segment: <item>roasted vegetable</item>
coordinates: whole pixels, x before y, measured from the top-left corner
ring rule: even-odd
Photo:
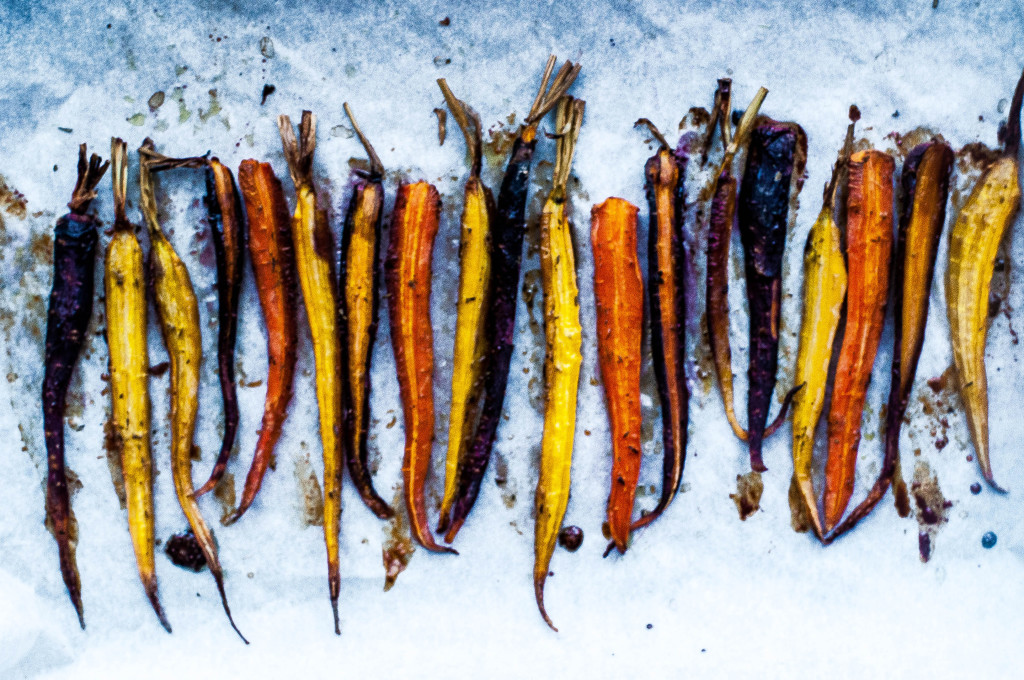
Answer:
[[[541,218],[540,250],[546,343],[545,370],[545,408],[539,476],[535,500],[536,516],[534,580],[536,601],[541,614],[550,627],[557,632],[545,609],[543,593],[549,567],[569,498],[571,465],[575,430],[577,393],[582,356],[579,305],[571,227],[567,214],[568,197],[566,190],[576,143],[582,122],[585,103],[565,95],[559,102],[556,112],[557,150],[553,178],[553,188],[544,206]]]
[[[239,419],[238,404],[234,376],[235,348],[237,332],[238,309],[246,247],[245,219],[239,194],[232,172],[214,156],[206,167],[207,196],[206,201],[217,266],[218,322],[218,371],[224,410],[224,433],[221,449],[209,479],[194,495],[198,497],[213,489],[224,474],[234,443]]]
[[[148,382],[147,304],[145,282],[144,257],[133,225],[128,221],[125,211],[127,183],[127,144],[116,137],[112,140],[111,157],[115,215],[114,232],[107,247],[104,284],[105,298],[106,339],[109,351],[109,366],[111,405],[110,423],[123,474],[129,527],[141,582],[159,620],[167,631],[172,631],[159,602],[154,553],[154,536],[155,532]]]
[[[254,160],[243,160],[239,169],[239,183],[248,216],[250,257],[267,333],[268,374],[264,413],[252,463],[246,479],[238,509],[228,519],[229,524],[237,521],[251,505],[260,487],[282,429],[291,397],[297,350],[296,308],[297,304],[297,274],[291,231],[291,223],[281,185],[269,163],[260,163]]]
[[[834,341],[839,325],[846,297],[847,275],[841,234],[834,215],[836,198],[841,179],[845,174],[853,139],[854,124],[850,124],[842,153],[834,168],[831,180],[825,189],[822,208],[808,235],[804,252],[804,278],[803,305],[798,352],[795,368],[795,383],[803,386],[793,401],[792,438],[794,473],[792,481],[816,536],[822,538],[822,528],[812,476],[812,469],[815,431],[824,407],[826,388]]]
[[[632,513],[641,463],[641,428],[640,381],[643,320],[643,283],[637,255],[637,207],[620,198],[609,198],[591,210],[591,241],[594,259],[594,292],[596,312],[598,355],[607,404],[612,440],[612,473],[607,515],[611,537],[620,553],[624,553],[628,545]]]
[[[343,459],[341,351],[337,323],[335,280],[331,265],[334,256],[333,237],[327,222],[326,211],[319,207],[313,182],[312,167],[316,133],[316,118],[310,111],[303,111],[298,140],[287,115],[279,115],[278,122],[284,152],[296,191],[297,203],[292,222],[292,239],[295,250],[298,276],[310,326],[316,369],[316,386],[324,464],[324,530],[328,564],[329,591],[335,623],[335,632],[340,635],[338,600],[340,589],[339,556],[339,539],[341,508],[341,480]]]
[[[359,174],[359,179],[354,185],[345,221],[338,261],[338,323],[342,370],[342,400],[345,423],[344,435],[347,466],[352,479],[363,501],[376,516],[383,519],[393,516],[393,511],[375,490],[367,463],[367,439],[369,424],[370,367],[377,326],[379,299],[378,289],[379,247],[384,198],[383,179],[384,168],[372,146],[365,137],[345,102],[344,108],[370,159],[369,172]]]
[[[749,311],[748,440],[751,468],[758,472],[766,471],[762,456],[762,447],[770,404],[776,381],[781,300],[782,259],[785,247],[792,176],[801,184],[806,158],[806,138],[802,129],[794,123],[781,123],[761,116],[757,121],[751,135],[747,162],[739,193],[738,222],[744,251],[746,288]]]
[[[960,394],[982,475],[994,490],[1003,491],[994,480],[989,451],[987,379],[984,354],[988,328],[990,287],[998,248],[1007,230],[1013,223],[1020,206],[1019,162],[1018,158],[1021,134],[1021,109],[1024,98],[1024,74],[1022,74],[1011,103],[1002,156],[986,169],[954,222],[949,240],[949,259],[945,282],[948,316]]]
[[[924,339],[935,260],[945,220],[950,178],[954,159],[953,151],[947,144],[933,140],[917,147],[910,153],[903,167],[901,180],[903,197],[894,263],[895,327],[890,392],[886,413],[885,454],[879,476],[865,499],[837,526],[829,540],[833,540],[853,527],[874,508],[885,494],[899,469],[899,443],[901,426],[913,384]]]
[[[85,629],[81,595],[81,584],[76,562],[77,523],[72,513],[65,466],[64,417],[67,391],[84,342],[92,311],[94,280],[94,266],[98,221],[88,210],[97,185],[108,167],[96,153],[87,159],[86,144],[79,147],[78,176],[72,198],[68,205],[70,212],[58,219],[54,229],[53,280],[49,301],[45,344],[44,375],[42,387],[43,423],[47,455],[46,506],[48,524],[57,543],[61,573],[81,625]]]
[[[482,162],[482,127],[479,116],[467,105],[455,97],[444,79],[439,79],[438,84],[455,119],[464,135],[471,160],[470,175],[465,184],[463,213],[461,221],[460,268],[457,308],[457,321],[453,357],[452,381],[444,497],[442,501],[438,530],[443,533],[448,527],[448,517],[458,489],[458,482],[466,452],[471,445],[479,411],[486,343],[484,319],[491,302],[491,225],[494,218],[495,204],[491,193],[480,178]]]
[[[156,153],[152,139],[147,138],[140,149],[140,178],[141,208],[149,231],[150,241],[149,279],[161,332],[168,354],[170,365],[170,415],[172,475],[178,500],[203,553],[220,595],[223,607],[231,625],[244,642],[248,643],[233,621],[228,604],[214,536],[202,515],[195,499],[192,475],[192,456],[194,432],[198,409],[199,379],[202,357],[198,305],[187,270],[158,223],[153,172],[179,167],[202,167],[206,159],[171,159]]]
[[[484,399],[472,444],[465,456],[449,518],[445,541],[452,542],[474,504],[488,463],[502,412],[513,346],[523,238],[526,229],[525,216],[530,167],[537,139],[537,124],[571,86],[579,72],[580,66],[567,61],[551,81],[556,57],[550,56],[539,92],[512,146],[510,158],[499,193],[492,233],[492,302],[484,317],[485,337],[488,347],[483,374]]]
[[[848,281],[846,324],[836,370],[828,421],[828,452],[823,500],[824,512],[824,530],[829,531],[838,524],[849,502],[854,486],[856,460],[866,393],[882,331],[888,294],[890,258],[893,235],[893,158],[886,153],[870,150],[852,154],[849,165],[849,193],[847,203],[847,247]]]
[[[430,316],[431,270],[433,244],[438,230],[441,202],[436,188],[424,181],[399,187],[392,219],[390,238],[385,266],[391,336],[403,409],[405,436],[405,451],[403,463],[404,493],[412,535],[424,548],[436,552],[456,552],[436,543],[429,529],[424,494],[425,478],[429,471],[434,430],[433,373],[433,333]]]

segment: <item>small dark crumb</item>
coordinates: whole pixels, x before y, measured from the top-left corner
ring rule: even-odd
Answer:
[[[276,91],[276,86],[272,84],[264,84],[261,95],[261,105],[264,105],[268,97]]]
[[[53,167],[53,171],[56,172],[58,171],[58,166],[56,163]]]
[[[892,118],[896,119],[899,118],[900,114],[899,110],[895,110],[892,115]]]
[[[978,119],[981,123],[982,122],[984,121],[984,117],[983,115],[979,115]]]
[[[610,526],[608,522],[602,522],[602,533],[603,537],[607,540],[611,540],[611,533]]]
[[[439,21],[439,25],[442,26],[450,26],[451,22],[451,21],[450,17],[446,16],[446,17]]]
[[[206,564],[206,559],[191,529],[171,536],[166,543],[165,552],[171,561],[177,566],[199,572]]]
[[[929,560],[931,552],[931,541],[928,532],[919,532],[919,553],[922,562],[926,562]]]
[[[854,104],[850,106],[849,113],[849,119],[853,122],[859,121],[861,117],[861,113],[858,107]]]
[[[970,486],[970,490],[973,495],[977,495],[981,493],[982,487],[980,483],[976,482]]]
[[[651,630],[653,628],[653,624],[649,623],[645,625],[647,630]]]
[[[997,535],[993,532],[989,531],[984,534],[981,541],[983,548],[987,549],[991,549],[996,545],[997,541]]]
[[[613,38],[609,38],[610,46],[614,47],[616,46],[615,39]]]
[[[169,369],[170,365],[168,361],[164,361],[154,365],[150,366],[149,373],[151,376],[158,377],[165,375]]]
[[[705,653],[707,649],[703,648],[699,651],[701,651],[701,653]]]
[[[69,134],[73,133],[73,129],[71,128],[58,126],[58,130],[65,133]]]
[[[933,0],[932,8],[934,9],[938,8],[939,0]]]
[[[576,552],[581,546],[583,542],[584,536],[582,529],[575,525],[571,525],[563,528],[559,533],[558,538],[559,545],[571,552]]]

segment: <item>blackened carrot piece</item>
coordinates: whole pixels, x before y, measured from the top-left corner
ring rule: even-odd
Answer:
[[[79,147],[78,178],[69,207],[71,212],[58,219],[54,229],[53,280],[48,309],[42,394],[44,432],[47,451],[47,468],[46,501],[47,521],[57,542],[61,573],[81,626],[85,628],[81,595],[81,583],[76,563],[77,523],[71,511],[65,464],[64,417],[67,391],[84,342],[92,311],[94,283],[94,266],[98,221],[87,209],[96,195],[95,188],[109,166],[96,153],[87,159],[86,144]]]
[[[370,159],[370,172],[362,173],[353,188],[342,234],[337,281],[338,327],[342,369],[342,400],[345,423],[345,451],[348,470],[361,499],[378,518],[385,519],[394,515],[393,510],[375,490],[368,464],[367,440],[369,427],[370,368],[377,327],[379,300],[378,272],[379,248],[384,199],[383,178],[384,168],[379,158],[355,121],[346,102],[344,108]]]
[[[552,55],[548,61],[540,89],[522,128],[513,143],[509,162],[498,195],[492,238],[492,260],[493,302],[485,318],[485,333],[489,349],[484,370],[484,398],[472,446],[465,457],[445,539],[449,543],[453,541],[475,503],[490,457],[501,416],[512,355],[523,240],[526,228],[526,204],[532,158],[537,140],[537,124],[557,103],[559,98],[569,89],[579,72],[580,66],[567,61],[551,81],[556,58]]]
[[[856,460],[866,393],[882,331],[888,294],[890,258],[893,236],[892,214],[894,161],[890,155],[872,150],[857,152],[851,156],[849,171],[849,192],[847,204],[847,239],[848,283],[846,326],[837,365],[828,422],[829,441],[824,494],[824,529],[829,532],[841,519],[853,492]]]
[[[239,183],[248,216],[250,257],[267,333],[268,374],[264,413],[252,463],[246,479],[238,509],[229,517],[229,524],[237,521],[251,505],[259,490],[282,430],[291,398],[297,351],[297,275],[290,220],[281,184],[269,163],[260,163],[254,160],[243,160],[239,169]]]
[[[240,196],[230,169],[215,157],[210,159],[206,172],[207,195],[206,201],[216,260],[218,307],[218,373],[224,409],[224,432],[221,449],[209,479],[195,494],[197,498],[213,489],[226,471],[228,459],[233,448],[238,426],[239,414],[234,372],[238,309],[246,248],[245,219]]]
[[[641,445],[640,366],[643,319],[643,283],[637,255],[637,207],[622,199],[610,198],[591,210],[591,241],[594,257],[594,293],[596,305],[598,355],[611,428],[613,461],[607,514],[611,537],[621,554],[627,549],[636,490],[641,464]]]
[[[782,123],[761,117],[752,132],[747,162],[739,193],[738,220],[744,250],[746,285],[749,312],[748,431],[748,440],[751,468],[759,472],[767,471],[762,456],[762,447],[770,404],[776,381],[781,299],[782,259],[785,247],[792,175],[801,178],[806,158],[806,138],[802,129],[794,123]]]
[[[385,265],[391,335],[403,408],[405,451],[403,463],[404,494],[412,535],[424,548],[436,552],[456,552],[436,543],[429,529],[424,494],[425,479],[429,471],[435,422],[433,395],[433,333],[430,316],[431,270],[433,244],[438,230],[441,202],[437,189],[425,181],[399,187],[392,219],[389,245]]]
[[[918,146],[910,153],[903,167],[901,179],[903,198],[894,261],[894,340],[890,392],[887,408],[884,460],[879,476],[865,499],[843,520],[829,539],[833,540],[853,527],[874,508],[886,493],[899,467],[899,443],[901,427],[913,384],[923,344],[936,256],[945,220],[950,179],[954,158],[953,150],[944,143],[933,140]]]

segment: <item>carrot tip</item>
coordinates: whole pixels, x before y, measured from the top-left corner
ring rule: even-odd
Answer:
[[[553,631],[557,633],[558,629],[553,623],[546,611],[543,598],[543,592],[544,584],[542,580],[535,580],[535,595],[539,611],[545,622]]]
[[[335,597],[331,597],[331,604],[333,613],[335,634],[339,636],[341,635],[340,626],[339,612],[338,607],[338,599]]]
[[[197,490],[193,491],[191,495],[193,499],[197,499],[201,497],[207,493],[215,488],[217,481],[212,479],[210,479],[201,487]]]
[[[752,470],[761,473],[767,472],[768,468],[764,464],[760,454],[755,455],[751,454],[750,464]]]
[[[1008,493],[1008,490],[1002,487],[997,483],[996,483],[992,474],[988,473],[989,474],[983,474],[983,476],[988,485],[995,491],[999,493],[1004,494]]]
[[[457,519],[452,522],[444,538],[445,542],[452,543],[455,537],[464,523],[464,519]]]

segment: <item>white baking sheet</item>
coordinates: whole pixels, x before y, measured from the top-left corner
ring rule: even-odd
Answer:
[[[1019,352],[1005,315],[994,318],[988,346],[993,464],[1009,495],[968,491],[979,475],[957,398],[926,387],[951,364],[942,288],[943,242],[923,356],[902,442],[908,482],[918,462],[929,465],[952,508],[934,537],[931,562],[918,558],[918,522],[897,518],[889,496],[855,532],[827,550],[789,527],[789,427],[768,442],[761,511],[742,523],[730,495],[748,468],[745,450],[729,431],[700,332],[700,295],[689,326],[693,368],[689,458],[682,493],[661,520],[637,537],[627,556],[602,559],[601,526],[609,481],[608,433],[595,350],[588,219],[590,205],[617,194],[643,206],[642,168],[651,148],[630,125],[646,115],[670,135],[690,106],[710,106],[716,78],[731,75],[738,108],[763,84],[771,90],[763,112],[802,123],[809,137],[808,180],[787,249],[780,385],[788,386],[796,348],[803,243],[843,134],[851,102],[864,112],[858,133],[880,148],[896,148],[888,134],[928,126],[958,147],[978,140],[992,146],[1023,61],[1024,3],[960,1],[793,2],[353,3],[191,2],[9,2],[0,7],[0,172],[11,192],[4,195],[0,244],[0,442],[0,677],[285,677],[303,670],[349,677],[520,676],[817,676],[1009,674],[1020,669],[1024,490]],[[321,528],[305,526],[300,478],[321,470],[308,334],[303,327],[291,414],[257,503],[236,527],[216,524],[223,508],[211,494],[200,503],[216,531],[235,620],[253,643],[243,647],[226,623],[210,576],[182,571],[158,553],[159,592],[175,633],[163,632],[144,598],[102,444],[107,409],[102,305],[97,303],[92,336],[71,388],[67,463],[83,483],[72,503],[80,528],[78,558],[88,630],[80,631],[58,571],[55,544],[43,525],[44,452],[39,398],[45,310],[51,275],[46,237],[73,188],[77,143],[108,156],[110,135],[123,136],[134,150],[148,134],[169,155],[213,152],[232,167],[249,157],[272,161],[292,197],[274,118],[309,108],[320,116],[315,173],[337,224],[347,199],[349,158],[363,155],[340,108],[348,100],[383,159],[394,177],[431,180],[445,197],[444,219],[435,249],[434,314],[438,413],[434,472],[442,474],[464,145],[456,134],[439,150],[433,108],[443,103],[433,79],[444,76],[498,134],[526,112],[549,51],[585,64],[574,93],[588,102],[574,170],[581,183],[573,198],[585,339],[571,499],[565,521],[584,528],[583,549],[553,556],[546,603],[561,633],[543,626],[532,597],[532,501],[539,447],[542,341],[521,303],[507,412],[477,507],[457,540],[458,557],[417,552],[393,589],[384,594],[381,546],[392,527],[373,518],[346,484],[342,534],[342,637],[332,634]],[[200,299],[206,355],[195,479],[204,480],[219,442],[220,398],[215,379],[214,275],[198,177],[183,171],[160,180],[164,220],[191,272]],[[371,445],[378,489],[389,500],[399,488],[403,430],[385,314],[374,355]],[[152,380],[157,534],[163,540],[185,526],[169,480],[166,377]],[[866,412],[856,501],[879,468],[881,407],[887,394],[891,331],[886,329]],[[251,383],[266,376],[265,342],[252,277],[247,271],[240,318],[239,377]],[[251,459],[265,387],[240,387],[242,420],[232,472],[240,484]],[[642,485],[660,481],[660,421],[649,379]],[[736,389],[746,390],[742,282],[732,285]],[[109,181],[94,205],[105,222],[113,220]],[[1014,266],[1024,257],[1024,233],[1018,223],[1009,249]],[[484,177],[496,188],[505,161],[488,160]],[[1015,270],[1008,305],[1020,308],[1024,289]],[[151,362],[166,358],[151,322]],[[952,410],[929,416],[918,397]],[[536,159],[552,159],[553,144],[542,141]],[[980,545],[988,530],[999,535],[993,550]],[[637,508],[653,508],[656,495],[640,495]],[[135,154],[129,196],[137,204]],[[146,103],[158,91],[166,97],[155,111]],[[507,468],[505,488],[495,485],[496,469]],[[436,498],[442,482],[436,473],[428,487]],[[264,83],[277,88],[261,107]],[[523,271],[539,268],[531,251]],[[738,241],[732,271],[741,272]]]

